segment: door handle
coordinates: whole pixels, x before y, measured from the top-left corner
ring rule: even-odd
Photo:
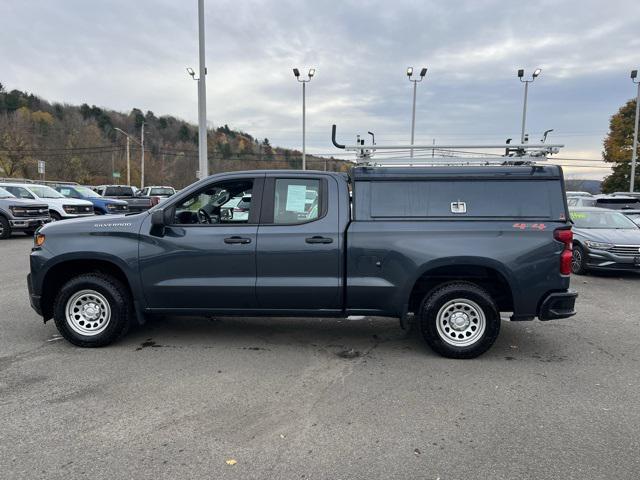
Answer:
[[[319,236],[314,236],[312,237],[306,238],[306,243],[313,244],[329,244],[333,242],[333,239],[331,238]]]
[[[235,236],[231,236],[233,237],[226,238],[224,239],[224,243],[229,244],[247,244],[251,243],[251,239],[250,238]]]

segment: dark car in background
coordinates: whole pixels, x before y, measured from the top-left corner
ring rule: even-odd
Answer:
[[[56,185],[54,188],[63,195],[68,198],[80,199],[89,201],[93,204],[94,212],[99,215],[110,214],[120,214],[127,213],[129,210],[128,205],[126,201],[103,197],[86,186],[76,185]]]
[[[93,190],[103,197],[118,200],[122,200],[127,202],[129,212],[141,212],[146,210],[159,203],[160,199],[159,197],[154,197],[142,196],[137,193],[134,187],[125,185],[100,185],[102,186],[93,187]]]
[[[569,211],[574,224],[573,231],[574,235],[573,246],[572,273],[577,274],[584,274],[590,270],[627,270],[640,272],[640,228],[621,212],[599,208],[576,208]]]

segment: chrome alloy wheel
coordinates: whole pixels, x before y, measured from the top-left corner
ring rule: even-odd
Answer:
[[[99,334],[107,328],[111,318],[111,309],[107,300],[102,294],[94,290],[81,290],[70,297],[66,304],[65,311],[66,319],[67,323],[72,330],[81,335],[88,336],[94,336]]]
[[[461,298],[449,301],[442,306],[437,314],[436,325],[438,333],[442,340],[451,345],[458,347],[465,347],[471,345],[480,340],[486,329],[486,319],[483,311],[478,304],[468,299]]]
[[[582,266],[583,258],[582,253],[579,249],[575,248],[574,247],[572,254],[572,259],[571,264],[572,272],[579,272]]]

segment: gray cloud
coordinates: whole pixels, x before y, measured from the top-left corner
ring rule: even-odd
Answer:
[[[529,130],[535,137],[548,128],[555,128],[554,139],[568,144],[563,157],[598,158],[610,115],[635,94],[628,78],[629,69],[638,66],[640,4],[635,1],[543,1],[526,3],[488,0],[448,1],[316,1],[207,1],[208,112],[211,125],[228,124],[283,146],[300,147],[300,88],[291,74],[291,67],[317,67],[317,74],[308,90],[308,145],[313,152],[333,152],[329,139],[330,123],[338,122],[343,139],[374,129],[381,142],[405,142],[409,140],[411,87],[403,72],[408,65],[430,67],[427,79],[419,88],[416,137],[419,142],[496,141],[518,136],[523,88],[515,76],[515,68],[543,67],[543,73],[530,90]],[[51,100],[102,105],[121,110],[137,107],[196,121],[196,88],[183,69],[197,63],[197,14],[195,1],[113,1],[105,3],[70,0],[36,0],[28,2],[4,2],[0,41],[1,80],[7,87],[26,89]],[[606,170],[573,169],[598,176]]]

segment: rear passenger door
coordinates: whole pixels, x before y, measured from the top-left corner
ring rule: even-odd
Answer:
[[[333,178],[321,175],[288,176],[275,174],[266,178],[257,243],[257,270],[256,293],[259,308],[295,311],[313,310],[338,311],[342,309],[342,274],[338,206],[329,203],[338,197],[337,183]]]

